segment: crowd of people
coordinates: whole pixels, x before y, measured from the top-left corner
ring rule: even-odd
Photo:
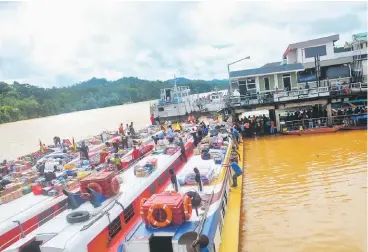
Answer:
[[[257,135],[265,135],[272,134],[276,133],[275,121],[272,119],[263,115],[261,116],[248,116],[234,122],[235,129],[243,136],[241,137],[253,137]]]

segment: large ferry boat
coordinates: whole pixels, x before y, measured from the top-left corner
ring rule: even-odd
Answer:
[[[187,163],[178,146],[170,144],[164,144],[165,148],[160,150],[164,140],[160,140],[157,144],[157,150],[144,158],[133,167],[129,167],[121,174],[106,172],[88,176],[80,181],[81,193],[63,191],[67,196],[68,208],[9,247],[5,251],[29,252],[86,251],[90,252],[117,251],[182,251],[189,243],[188,239],[196,242],[207,251],[218,249],[221,241],[221,231],[229,193],[229,183],[230,171],[228,165],[231,144],[225,141],[217,140],[217,136],[212,137],[208,136],[195,149],[192,135],[188,133],[181,133],[180,137],[185,141],[185,152],[188,159]],[[152,204],[156,206],[160,198],[168,203],[163,210],[168,211],[172,210],[171,221],[169,216],[163,217],[156,216],[161,224],[148,217],[148,213]],[[196,193],[193,171],[194,166],[200,171],[203,188]],[[173,172],[177,174],[177,179],[181,185],[178,192],[172,192],[173,188],[170,179]],[[167,236],[162,240],[155,238],[160,236]],[[171,250],[157,250],[162,248],[171,248]],[[169,225],[160,225],[165,222]],[[162,222],[161,218],[167,219]]]
[[[160,121],[186,121],[189,115],[198,116],[205,116],[215,112],[219,111],[225,107],[225,100],[227,95],[227,91],[222,91],[214,90],[213,92],[194,95],[191,92],[190,88],[186,86],[177,86],[175,81],[174,88],[169,88],[161,89],[160,99],[153,103],[150,107],[150,113],[154,115],[155,118],[159,118]]]
[[[81,180],[81,193],[75,193],[71,191],[63,191],[67,196],[68,207],[74,209],[67,209],[25,236],[7,248],[5,251],[109,251],[117,251],[114,248],[114,242],[121,242],[120,238],[127,232],[138,219],[139,215],[137,210],[139,203],[140,197],[147,197],[157,191],[163,190],[169,180],[169,176],[167,176],[167,169],[174,169],[178,171],[182,165],[180,158],[180,149],[171,147],[166,150],[167,154],[161,153],[157,153],[149,158],[154,157],[157,166],[148,177],[137,178],[135,169],[128,167],[123,173],[117,174],[112,174],[108,172],[103,172],[99,173],[102,177],[96,177],[94,182],[89,181],[92,175],[86,177],[87,185]],[[189,134],[189,138],[185,145],[188,156],[193,149],[193,141]],[[82,196],[89,192],[91,196],[87,200]],[[115,232],[120,232],[115,234],[115,241],[111,235]],[[84,222],[79,222],[80,219],[88,221]],[[123,182],[121,185],[115,181]],[[145,158],[140,162],[146,162]]]
[[[177,175],[180,184],[180,188],[177,193],[172,185],[168,186],[165,192],[152,195],[149,199],[142,199],[140,209],[141,219],[139,223],[130,231],[125,240],[119,247],[119,252],[132,252],[136,251],[147,252],[157,252],[164,251],[168,252],[181,251],[195,252],[198,251],[220,251],[220,247],[224,220],[226,215],[226,211],[230,187],[229,181],[231,176],[229,163],[231,148],[231,144],[218,148],[219,144],[223,146],[219,141],[212,145],[209,152],[213,158],[206,159],[201,155],[195,155],[186,163],[184,167]],[[199,188],[194,181],[195,174],[192,170],[196,168],[200,171],[203,188]]]
[[[13,192],[6,192],[7,188],[2,193],[13,198],[6,202],[0,202],[0,251],[8,247],[20,239],[38,228],[65,210],[66,210],[68,205],[67,196],[60,192],[52,192],[55,190],[49,190],[46,184],[44,189],[40,186],[44,183],[44,180],[37,180],[36,183],[31,184]],[[140,142],[140,151],[143,156],[153,149],[153,142],[152,135],[142,134],[142,136],[147,135],[143,138],[134,140]],[[101,153],[106,146],[106,142],[90,147],[89,156],[91,161],[95,160],[95,164],[101,163],[96,159],[100,159]],[[83,176],[76,178],[66,179],[64,187],[69,189],[71,193],[79,193],[79,180]],[[80,174],[88,174],[83,167],[78,168],[82,162],[79,156],[63,166],[73,169],[76,174],[80,169]],[[136,161],[132,156],[134,150],[130,148],[121,158],[122,167],[125,168]],[[63,154],[58,152],[44,156],[40,160],[48,158],[47,156],[57,157]],[[111,143],[119,139],[120,135],[106,140]],[[25,185],[27,181],[23,183],[16,177],[11,185],[17,182]],[[18,175],[30,173],[37,174],[31,171],[26,171]],[[29,181],[28,184],[32,181],[27,176],[22,178]],[[62,177],[65,171],[58,173],[58,177]],[[19,197],[15,197],[13,193],[20,193]],[[24,192],[28,188],[33,191]],[[11,174],[15,176],[16,172]],[[19,187],[16,183],[14,186]],[[153,134],[156,135],[158,131]]]

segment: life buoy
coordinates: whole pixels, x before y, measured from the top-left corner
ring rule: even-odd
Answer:
[[[189,220],[191,218],[192,214],[192,203],[191,199],[187,194],[184,199],[184,212],[186,220]]]
[[[116,195],[119,194],[120,190],[120,183],[117,177],[116,176],[112,178],[111,183],[111,190],[115,196]]]
[[[103,194],[103,190],[101,186],[97,183],[96,182],[92,182],[88,184],[87,187],[95,191],[100,194]]]
[[[167,206],[162,204],[155,204],[151,206],[148,211],[148,216],[147,218],[150,223],[151,224],[157,227],[165,227],[169,225],[171,223],[172,219],[172,213],[171,209]],[[154,218],[153,213],[156,210],[158,210],[161,209],[166,212],[166,219],[162,221],[158,221]]]
[[[146,198],[142,198],[140,202],[140,214],[143,221],[145,218],[144,212],[143,209],[143,204],[148,200]]]

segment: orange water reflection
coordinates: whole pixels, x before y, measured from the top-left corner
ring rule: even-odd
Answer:
[[[363,131],[339,132],[338,133],[312,136],[289,136],[261,138],[254,140],[246,140],[246,177],[244,181],[244,212],[245,220],[243,226],[242,250],[251,252],[268,251],[276,252],[323,251],[335,252],[339,251],[367,251],[367,147],[367,132]]]

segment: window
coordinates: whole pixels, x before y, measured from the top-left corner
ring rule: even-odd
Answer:
[[[112,239],[120,232],[122,228],[121,225],[120,216],[117,216],[108,226],[108,230],[110,239]]]
[[[219,228],[220,236],[222,233],[223,223],[222,218],[220,215],[219,220]]]
[[[264,80],[265,90],[270,90],[269,78],[267,77],[265,77]]]
[[[125,209],[124,210],[124,219],[125,223],[128,223],[132,218],[134,215],[134,209],[132,204],[131,204]]]
[[[160,175],[158,178],[158,185],[161,186],[162,184],[162,177]]]
[[[227,192],[225,189],[224,196],[225,205],[227,205],[228,199]]]
[[[255,80],[255,78],[249,78],[246,80],[247,84],[247,89],[256,89]]]
[[[150,193],[153,194],[155,193],[156,189],[154,184],[153,183],[150,187]]]
[[[223,218],[225,218],[226,206],[224,201],[222,201],[222,214]]]

